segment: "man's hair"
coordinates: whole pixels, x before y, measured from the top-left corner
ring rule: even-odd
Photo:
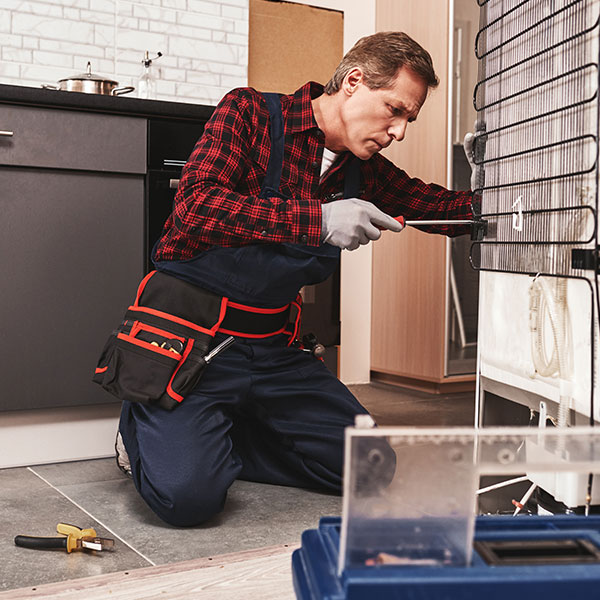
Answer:
[[[371,89],[387,88],[391,86],[400,68],[406,67],[422,78],[429,88],[436,88],[439,82],[434,70],[430,54],[409,36],[402,32],[391,31],[377,33],[360,39],[345,55],[324,90],[329,95],[333,94],[340,90],[343,81],[348,72],[357,66],[362,70],[365,84]]]

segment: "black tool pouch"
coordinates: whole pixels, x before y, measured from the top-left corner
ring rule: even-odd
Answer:
[[[227,299],[208,292],[182,280],[158,271],[152,271],[140,283],[134,304],[128,308],[122,323],[110,336],[101,354],[93,379],[106,390],[122,400],[155,405],[172,411],[198,383],[206,364],[204,357],[224,316]]]

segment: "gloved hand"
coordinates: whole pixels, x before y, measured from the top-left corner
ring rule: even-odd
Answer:
[[[398,232],[404,228],[399,222],[379,209],[372,203],[356,198],[350,198],[322,204],[322,241],[343,249],[354,250],[372,240],[377,240],[381,235],[381,229],[387,229]]]
[[[475,142],[477,137],[481,137],[477,141],[478,147],[479,159],[482,160],[485,146],[485,123],[479,123],[475,122],[474,127],[476,133],[469,132],[465,136],[463,143],[463,148],[471,169],[471,176],[470,180],[471,190],[481,189],[484,185],[483,176],[483,166],[475,164]]]
[[[471,175],[470,182],[471,190],[477,189],[478,185],[478,168],[475,163],[474,152],[474,146],[475,134],[469,131],[464,138],[463,145],[464,151],[470,166],[471,170]]]

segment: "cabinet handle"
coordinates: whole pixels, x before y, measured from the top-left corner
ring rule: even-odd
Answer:
[[[11,137],[14,135],[12,131],[0,131],[0,136],[7,137]]]
[[[169,182],[169,188],[177,190],[180,182],[180,179],[170,179]]]

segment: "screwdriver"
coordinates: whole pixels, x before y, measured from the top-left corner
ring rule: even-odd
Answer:
[[[403,216],[393,217],[397,221],[403,226],[424,226],[447,225],[473,225],[477,223],[481,223],[481,221],[469,220],[454,220],[450,219],[444,220],[405,220]]]
[[[403,216],[398,216],[393,218],[403,226],[408,226],[416,227],[425,226],[450,225],[471,225],[471,240],[481,240],[487,233],[487,228],[488,222],[482,219],[476,220],[457,219],[435,220],[405,220]]]

